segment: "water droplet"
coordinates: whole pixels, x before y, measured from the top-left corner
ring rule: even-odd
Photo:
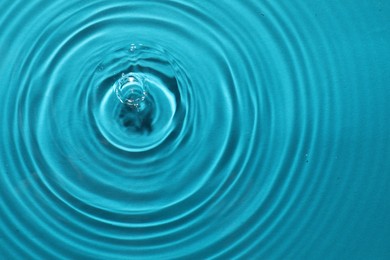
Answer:
[[[130,52],[134,52],[137,48],[138,47],[134,44],[131,44],[130,46],[130,50],[129,48]]]
[[[147,82],[144,77],[144,76],[138,73],[130,73],[126,74],[122,74],[121,78],[115,82],[114,86],[114,90],[120,102],[138,111],[144,110],[146,105],[145,100],[148,96]]]

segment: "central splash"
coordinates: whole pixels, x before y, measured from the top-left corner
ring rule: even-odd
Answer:
[[[121,78],[114,83],[114,91],[118,99],[123,105],[119,115],[121,121],[124,127],[131,128],[136,131],[141,132],[147,131],[149,134],[152,130],[152,123],[154,103],[149,93],[149,89],[148,85],[152,83],[141,73],[132,73],[122,74]]]
[[[145,80],[143,75],[139,73],[130,73],[126,74],[122,74],[122,76],[119,80],[115,82],[114,86],[114,90],[120,102],[126,105],[135,110],[140,111],[144,110],[146,106],[145,104],[145,100],[148,96],[147,83]]]
[[[97,109],[95,113],[96,123],[104,137],[112,144],[126,151],[140,152],[151,149],[162,143],[174,129],[177,121],[183,121],[181,102],[183,91],[179,90],[181,85],[186,85],[187,80],[174,59],[161,47],[148,47],[142,44],[131,44],[129,48],[124,48],[111,52],[99,65],[95,74],[95,82],[100,82],[96,94]]]

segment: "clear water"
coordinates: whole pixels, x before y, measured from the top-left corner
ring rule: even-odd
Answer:
[[[3,259],[73,259],[88,258],[111,259],[232,259],[390,259],[390,2],[385,0],[330,1],[262,1],[258,0],[198,1],[21,1],[1,0],[0,6],[0,252]]]

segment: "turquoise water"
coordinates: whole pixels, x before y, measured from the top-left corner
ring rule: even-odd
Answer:
[[[346,1],[262,1],[258,0],[194,1],[21,1],[1,0],[0,6],[0,251],[2,259],[367,259],[390,259],[390,1]]]

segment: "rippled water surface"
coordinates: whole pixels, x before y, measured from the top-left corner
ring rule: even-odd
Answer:
[[[0,254],[6,259],[71,259],[88,258],[111,259],[202,259],[207,258],[230,259],[390,259],[390,2],[385,0],[331,1],[262,1],[258,0],[204,1],[140,1],[19,1],[3,0],[0,5]]]

